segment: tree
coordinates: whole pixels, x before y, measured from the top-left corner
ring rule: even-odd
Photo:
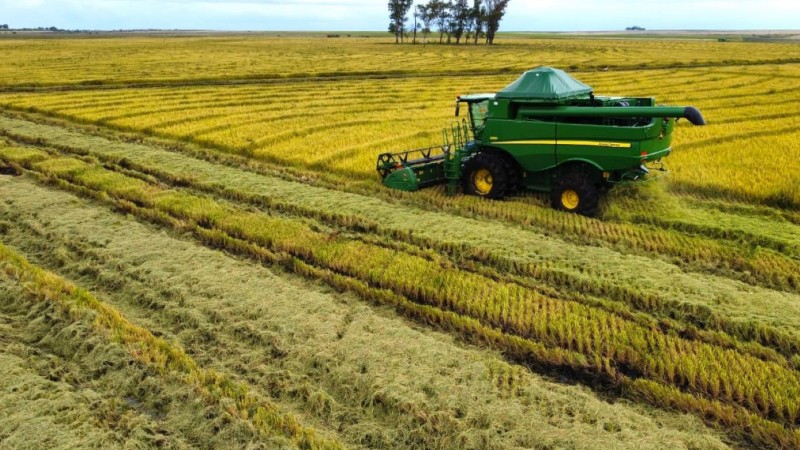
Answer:
[[[405,24],[408,19],[407,15],[413,4],[413,0],[390,0],[388,3],[388,9],[390,13],[390,20],[389,31],[395,35],[396,39],[396,43],[402,42],[405,31]]]
[[[440,45],[442,42],[444,33],[449,31],[450,12],[449,8],[449,4],[441,0],[430,0],[427,6],[431,19],[436,25],[440,34]]]
[[[486,14],[485,8],[482,4],[482,0],[474,0],[473,7],[471,12],[474,30],[474,44],[477,44],[480,36],[483,32],[485,22],[485,18]]]
[[[485,0],[486,10],[485,22],[486,26],[486,43],[490,45],[493,44],[495,36],[510,0]]]
[[[5,24],[1,24],[3,25],[0,25],[0,29],[7,29],[5,30],[9,29],[9,25]]]
[[[431,23],[434,19],[434,17],[431,13],[428,5],[419,4],[421,5],[417,5],[417,15],[422,23],[422,27],[421,30],[423,34],[423,44],[427,43],[427,37],[431,30]]]
[[[419,31],[419,26],[418,22],[419,16],[418,11],[414,10],[413,13],[414,22],[413,27],[413,39],[412,44],[416,44],[417,34],[418,29]]]
[[[468,26],[470,18],[470,8],[468,4],[468,0],[457,0],[451,4],[451,27],[453,36],[456,40],[456,44],[458,45]]]

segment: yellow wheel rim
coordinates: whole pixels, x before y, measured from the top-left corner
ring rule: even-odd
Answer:
[[[562,192],[561,197],[561,202],[565,209],[569,210],[573,210],[577,208],[580,202],[579,196],[577,192],[571,189],[567,189]]]
[[[486,169],[479,169],[474,171],[472,177],[472,181],[476,192],[480,195],[485,195],[489,194],[491,190],[493,185],[493,181],[491,173]]]

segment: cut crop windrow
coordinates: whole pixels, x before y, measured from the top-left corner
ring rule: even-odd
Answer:
[[[791,427],[780,435],[768,432],[775,440],[795,439],[800,383],[797,372],[732,350],[664,334],[657,329],[649,329],[608,312],[570,301],[554,300],[516,285],[493,281],[473,273],[443,267],[412,255],[393,252],[325,233],[316,232],[296,221],[235,209],[206,198],[164,189],[69,158],[53,158],[31,163],[29,167],[64,186],[76,185],[133,212],[144,211],[152,218],[168,219],[169,224],[187,226],[206,240],[229,250],[272,259],[269,255],[289,254],[292,270],[306,274],[329,274],[322,279],[354,280],[353,291],[360,282],[380,290],[389,289],[417,302],[426,312],[440,311],[453,321],[469,320],[498,331],[501,335],[527,342],[531,339],[541,343],[539,363],[582,372],[587,371],[624,383],[641,377],[679,388],[702,402],[708,399],[748,411],[741,420],[753,420],[753,415]]]
[[[134,172],[122,169],[123,173],[136,176],[139,172],[154,176],[164,182],[178,186],[189,186],[237,202],[246,202],[258,207],[299,216],[313,217],[335,227],[341,227],[346,231],[377,233],[383,237],[375,243],[379,245],[398,240],[424,248],[436,249],[461,268],[532,288],[541,292],[543,283],[552,287],[546,291],[550,296],[566,288],[574,292],[569,298],[589,303],[630,318],[638,316],[630,308],[656,315],[660,321],[640,315],[639,320],[645,325],[655,325],[726,347],[736,347],[765,359],[780,360],[778,356],[758,346],[749,345],[745,347],[737,339],[757,342],[776,350],[788,358],[795,354],[800,345],[797,338],[760,322],[732,320],[708,307],[673,300],[620,285],[577,277],[563,270],[538,263],[525,263],[499,256],[493,251],[463,243],[458,245],[416,235],[406,231],[378,226],[378,222],[359,215],[335,213],[324,208],[303,206],[266,195],[224,186],[217,181],[207,181],[203,170],[193,170],[190,177],[166,168],[174,165],[144,166],[134,162],[135,156],[121,160],[98,151],[89,153],[111,163],[112,168],[119,164],[125,168],[132,168]],[[68,152],[81,154],[87,152],[62,146]],[[613,302],[593,300],[591,296],[613,299]],[[528,281],[529,276],[539,281],[533,283]],[[481,266],[494,267],[488,271]],[[20,154],[21,161],[26,158]]]
[[[252,194],[170,174],[162,169],[141,167],[124,160],[121,167],[112,163],[107,169],[152,182],[154,177],[173,186],[187,186],[204,193],[239,203],[243,202],[274,212],[290,214],[299,218],[311,217],[344,231],[356,233],[352,238],[359,239],[368,244],[404,252],[443,264],[442,256],[461,269],[477,273],[497,281],[514,283],[555,298],[566,298],[602,308],[646,326],[657,327],[717,345],[751,353],[759,358],[780,362],[782,358],[769,350],[756,345],[744,345],[740,340],[756,342],[771,348],[789,359],[800,350],[800,340],[762,323],[730,320],[709,308],[675,301],[642,293],[632,288],[600,282],[589,282],[543,264],[521,264],[474,246],[463,244],[459,246],[413,235],[407,232],[381,229],[377,222],[362,217],[312,209],[277,200],[264,195]],[[660,321],[636,310],[658,315]],[[574,294],[563,294],[566,289],[573,290]]]
[[[176,348],[164,340],[154,336],[147,330],[131,323],[120,313],[88,292],[51,273],[36,267],[0,242],[0,274],[25,286],[28,294],[37,300],[55,302],[69,312],[80,316],[90,311],[96,314],[95,323],[96,327],[109,333],[114,340],[127,346],[136,359],[145,364],[153,366],[160,370],[179,374],[187,384],[196,386],[202,396],[213,402],[232,400],[238,413],[265,434],[286,434],[299,448],[316,449],[336,449],[343,448],[337,442],[318,437],[313,429],[305,427],[293,416],[280,411],[271,403],[248,392],[247,386],[230,380],[227,376],[201,367],[180,348]]]
[[[782,255],[763,251],[754,253],[748,248],[735,252],[711,238],[688,237],[679,232],[667,230],[653,230],[652,227],[574,219],[565,220],[562,215],[529,207],[524,199],[511,199],[505,202],[476,202],[471,199],[447,197],[435,190],[402,197],[409,203],[429,208],[446,208],[461,214],[495,218],[537,227],[557,234],[569,236],[580,243],[608,242],[615,246],[640,254],[660,253],[693,270],[707,270],[712,269],[718,273],[734,273],[743,281],[796,292],[800,282],[796,274],[800,272],[800,264],[796,261],[787,263]],[[323,152],[308,161],[306,166],[322,171],[332,163],[336,164],[340,155],[348,155],[348,150],[340,150],[328,156]],[[285,157],[274,159],[261,154],[259,147],[251,142],[248,147],[253,155],[260,155],[277,165],[287,162]],[[353,154],[363,153],[363,150],[352,150]],[[374,189],[372,185],[359,190]],[[210,145],[205,138],[197,138]],[[345,186],[334,184],[340,189]]]

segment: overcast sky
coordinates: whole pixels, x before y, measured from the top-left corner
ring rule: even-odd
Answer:
[[[125,29],[138,28],[240,30],[335,30],[384,31],[388,25],[387,0],[245,0],[233,1],[211,0],[171,0],[165,1],[143,0],[0,0],[0,24],[6,23],[13,27],[53,26],[69,29]],[[619,30],[635,25],[651,29],[754,29],[800,29],[800,0],[608,0],[591,2],[579,0],[512,0],[500,31],[580,31]]]

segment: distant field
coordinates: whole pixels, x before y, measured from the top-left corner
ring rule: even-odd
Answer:
[[[560,39],[510,38],[493,47],[481,45],[452,47],[396,45],[385,39],[373,38],[282,37],[272,36],[231,35],[150,37],[135,35],[111,37],[79,37],[71,39],[0,39],[0,47],[5,61],[14,62],[0,66],[0,79],[5,86],[91,85],[162,82],[167,83],[214,81],[254,80],[340,76],[449,74],[453,78],[475,74],[508,74],[512,76],[538,65],[548,65],[573,70],[688,67],[695,65],[731,65],[785,61],[800,62],[800,47],[792,43],[778,43],[761,46],[755,52],[750,44],[738,42],[712,42],[692,40],[609,41],[605,39]]]
[[[800,208],[799,119],[800,45],[677,39],[628,40],[507,35],[498,46],[395,46],[386,38],[235,35],[0,39],[0,50],[12,63],[0,65],[0,166],[0,188],[0,352],[22,392],[37,389],[75,414],[37,442],[45,446],[83,442],[105,445],[248,446],[319,448],[723,448],[727,446],[794,447],[800,445]],[[382,187],[373,169],[378,152],[440,144],[441,129],[452,121],[456,94],[499,91],[525,70],[541,65],[565,68],[600,94],[654,96],[659,103],[697,106],[707,118],[706,128],[679,123],[668,177],[636,187],[611,190],[596,220],[552,211],[544,195],[526,194],[495,202],[463,196],[449,197],[439,188],[405,194]],[[41,402],[29,413],[19,389],[5,389],[0,439],[22,446],[26,421],[58,422]],[[50,341],[74,329],[96,344],[84,350],[78,338],[61,348]],[[107,371],[99,371],[95,346],[114,356]],[[63,423],[87,424],[78,432]]]

